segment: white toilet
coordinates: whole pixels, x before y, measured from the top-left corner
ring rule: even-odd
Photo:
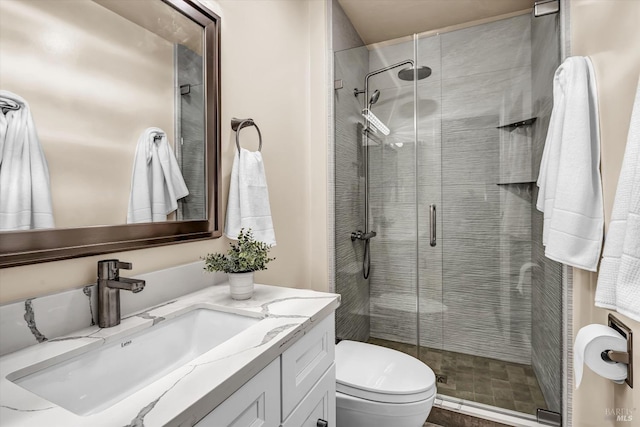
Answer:
[[[425,364],[419,360],[399,351],[364,343],[344,340],[336,345],[336,403],[337,427],[422,427],[431,409],[436,396],[436,380],[434,372]]]

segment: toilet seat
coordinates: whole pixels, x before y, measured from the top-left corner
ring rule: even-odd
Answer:
[[[432,370],[425,364],[419,360],[398,351],[374,345],[352,341],[341,341],[336,347],[336,391],[354,397],[377,402],[390,403],[411,403],[429,399],[436,394],[436,378]]]

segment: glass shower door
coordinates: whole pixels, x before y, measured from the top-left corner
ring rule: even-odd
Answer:
[[[414,73],[404,74],[414,60],[414,45],[412,40],[390,46],[383,46],[370,49],[369,54],[370,73],[376,73],[369,79],[369,92],[380,94],[376,102],[370,106],[371,112],[390,129],[389,135],[377,134],[371,136],[369,148],[370,160],[370,226],[378,234],[371,242],[372,271],[370,280],[371,338],[370,342],[389,347],[417,356],[417,250],[416,224],[417,220],[416,200],[415,89],[416,85],[412,78]]]
[[[442,88],[441,43],[439,34],[428,37],[415,37],[415,44],[417,63],[431,68],[432,73],[429,78],[418,82],[416,90],[417,136],[417,181],[416,192],[418,211],[417,233],[418,237],[418,259],[417,263],[419,303],[419,358],[431,367],[441,380],[445,379],[442,370],[443,359],[442,352],[444,336],[443,325],[447,307],[443,304],[442,257],[442,192],[441,127],[442,107],[441,96]]]
[[[417,356],[417,263],[418,241],[416,231],[417,216],[416,199],[415,82],[401,79],[398,72],[408,67],[414,59],[414,43],[410,41],[390,48],[361,47],[335,53],[335,78],[342,81],[342,88],[335,91],[336,120],[335,124],[336,278],[336,291],[342,294],[343,302],[337,313],[337,338],[364,341],[393,348]],[[365,108],[390,130],[388,134],[362,116]],[[351,232],[366,231],[376,233],[367,241],[358,237],[351,239]]]
[[[553,71],[557,65],[557,40],[544,34],[553,34],[556,17],[534,18],[527,14],[418,39],[418,62],[427,64],[434,69],[431,79],[418,84],[417,98],[418,150],[418,211],[419,261],[418,265],[420,356],[439,376],[438,390],[440,394],[476,404],[486,404],[533,415],[538,407],[560,412],[561,398],[561,323],[559,266],[540,256],[541,236],[537,212],[534,207],[536,170],[550,112],[550,93]]]
[[[361,241],[351,241],[351,233],[364,228],[365,171],[362,118],[362,96],[358,97],[354,96],[353,88],[362,88],[364,78],[369,70],[369,53],[366,46],[335,52],[334,58],[335,70],[335,79],[342,82],[342,88],[334,91],[335,119],[335,177],[335,291],[342,295],[342,302],[336,313],[336,338],[365,342],[370,338],[370,314],[369,279],[365,279],[363,274],[364,246]]]

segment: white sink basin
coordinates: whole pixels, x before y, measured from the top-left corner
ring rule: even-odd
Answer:
[[[13,379],[8,375],[9,379],[20,386],[76,414],[86,415],[98,412],[107,408],[231,338],[261,320],[259,319],[205,309],[195,309],[176,318],[161,322],[154,326],[97,349],[92,350],[31,374]]]

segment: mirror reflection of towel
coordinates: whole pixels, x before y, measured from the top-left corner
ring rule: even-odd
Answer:
[[[38,137],[28,104],[22,97],[5,90],[0,90],[0,105],[9,108],[2,108],[0,115],[0,230],[20,230],[53,228],[54,224],[48,165]]]
[[[134,160],[129,205],[126,223],[162,222],[167,220],[167,215],[177,209],[177,200],[186,197],[189,193],[174,154],[170,146],[165,132],[159,128],[152,127],[145,130],[141,135],[138,141]]]

